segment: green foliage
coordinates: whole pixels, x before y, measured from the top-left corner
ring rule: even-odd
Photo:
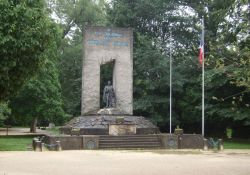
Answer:
[[[4,102],[0,103],[0,125],[1,127],[3,125],[3,121],[10,115],[11,111],[12,110],[8,107],[8,103]]]
[[[207,97],[207,114],[210,120],[225,121],[231,121],[231,125],[239,124],[239,122],[244,125],[250,125],[250,120],[249,115],[250,110],[248,105],[249,97],[249,63],[250,59],[249,54],[249,35],[248,31],[249,27],[249,20],[247,16],[250,13],[245,9],[247,2],[245,1],[236,0],[225,3],[217,1],[209,1],[207,6],[210,8],[208,12],[205,16],[206,24],[206,48],[207,52],[206,56],[207,60],[206,66],[207,68],[206,75]]]
[[[40,66],[45,60],[45,56],[47,51],[53,44],[57,29],[53,22],[49,19],[45,8],[45,4],[43,0],[30,1],[30,0],[17,1],[3,0],[0,3],[0,71],[0,100],[5,100],[14,95],[29,78],[32,77]]]
[[[83,31],[85,25],[101,24],[105,23],[106,20],[105,15],[105,1],[103,0],[95,0],[97,1],[89,0],[48,0],[50,8],[54,13],[55,16],[56,14],[56,18],[60,25],[63,30],[63,34],[62,36],[63,38],[67,35],[75,32],[71,28],[76,28]]]
[[[153,47],[149,38],[142,36],[138,35],[137,38],[138,42],[136,44],[136,48],[134,52],[134,68],[135,66],[134,75],[134,106],[135,114],[147,116],[151,116],[156,123],[162,121],[162,117],[168,112],[160,109],[167,108],[168,101],[167,94],[168,93],[167,89],[167,80],[166,76],[168,75],[167,69],[165,69],[167,62],[163,55],[159,51],[154,45]]]
[[[64,115],[61,93],[61,86],[59,82],[58,73],[55,63],[51,60],[47,60],[44,66],[39,71],[37,75],[28,82],[25,85],[20,92],[11,102],[12,111],[14,116],[19,117],[25,117],[27,122],[30,123],[34,117],[38,118],[40,121],[45,120],[58,124],[62,124],[64,121],[65,113]]]
[[[0,65],[0,88],[1,92],[0,99],[6,99],[24,84],[36,71],[40,72],[23,86],[22,90],[15,99],[11,100],[11,105],[14,115],[22,119],[26,116],[27,121],[37,117],[60,123],[64,117],[63,108],[68,115],[77,116],[80,112],[81,90],[81,72],[83,56],[82,45],[84,25],[104,25],[134,28],[134,114],[146,116],[151,119],[167,132],[169,117],[169,49],[172,48],[173,68],[173,125],[179,125],[186,132],[193,132],[200,133],[201,113],[201,68],[198,62],[198,54],[199,36],[201,32],[200,18],[204,15],[205,23],[205,102],[206,132],[209,133],[214,128],[224,134],[227,127],[236,128],[250,125],[250,79],[249,4],[244,0],[230,0],[226,1],[216,0],[182,0],[178,1],[170,0],[113,0],[107,5],[104,0],[47,0],[47,4],[52,15],[62,31],[59,36],[59,29],[49,19],[45,10],[43,1],[23,1],[19,3],[5,0],[0,3],[0,52],[1,56]],[[105,79],[110,74],[105,67],[103,73]]]
[[[105,2],[102,0],[95,1],[89,0],[81,0],[77,1],[73,0],[58,0],[54,1],[49,1],[50,6],[52,11],[56,14],[58,23],[63,31],[62,36],[63,40],[60,49],[60,62],[59,66],[60,76],[60,81],[62,89],[62,96],[64,105],[64,109],[66,113],[72,116],[80,115],[81,95],[81,79],[82,75],[81,72],[82,68],[83,52],[83,47],[82,43],[83,37],[83,30],[86,25],[100,25],[106,23],[105,10]]]
[[[66,113],[74,116],[80,115],[80,113],[81,107],[80,109],[81,101],[81,82],[82,58],[83,60],[82,51],[82,37],[80,33],[76,33],[78,34],[74,36],[70,42],[66,39],[65,38],[63,43],[61,47],[62,51],[60,55],[60,62],[59,66],[60,72],[60,81],[62,89],[62,96],[64,104],[64,108]]]
[[[122,0],[113,0],[110,7],[107,11],[109,23],[121,27],[134,27],[134,109],[136,114],[144,115],[150,117],[154,120],[161,126],[165,128],[168,124],[169,100],[169,55],[170,39],[173,50],[173,122],[174,126],[178,124],[188,132],[200,132],[201,112],[201,70],[197,60],[200,29],[200,20],[203,15],[205,19],[205,57],[206,61],[205,68],[205,86],[206,122],[218,126],[223,133],[227,126],[238,125],[250,125],[249,108],[249,54],[249,10],[245,10],[249,2],[238,0],[223,1],[217,0],[213,1],[207,0],[202,2],[195,0],[180,0],[182,1],[160,0],[155,1],[141,0],[128,1]],[[170,31],[172,34],[172,40],[170,37]]]

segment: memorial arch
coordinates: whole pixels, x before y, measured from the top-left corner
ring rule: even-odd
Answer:
[[[120,114],[129,115],[133,114],[133,47],[133,34],[132,29],[128,28],[119,28],[97,27],[92,27],[90,26],[85,28],[84,35],[84,57],[82,73],[82,94],[81,115],[97,114],[98,110],[100,110],[100,69],[101,65],[111,62],[113,62],[113,79],[112,81],[116,96],[116,109]]]

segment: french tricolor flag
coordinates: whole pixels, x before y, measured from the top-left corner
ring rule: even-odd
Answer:
[[[204,47],[204,43],[201,42],[199,48],[199,61],[202,66],[203,59]]]
[[[202,32],[200,41],[199,50],[199,61],[202,66],[203,62],[204,58],[203,59],[204,55],[204,24],[202,20]]]

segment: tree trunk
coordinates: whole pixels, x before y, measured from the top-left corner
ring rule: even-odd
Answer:
[[[37,122],[37,118],[34,118],[31,125],[30,130],[31,133],[36,133]]]

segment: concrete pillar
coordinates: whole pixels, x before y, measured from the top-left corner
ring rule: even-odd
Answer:
[[[41,151],[45,151],[46,150],[45,145],[45,143],[41,143]]]
[[[202,141],[204,142],[204,146],[203,150],[206,151],[208,151],[208,141],[209,140],[205,139]]]
[[[56,151],[61,151],[62,150],[60,141],[56,141]]]
[[[224,146],[223,141],[222,139],[218,139],[218,149],[219,151],[223,151],[224,150]]]
[[[32,145],[34,152],[36,148],[36,142],[40,139],[36,138],[33,138]]]
[[[42,145],[41,141],[37,140],[36,142],[35,140],[35,149],[33,150],[38,151],[42,151]]]

